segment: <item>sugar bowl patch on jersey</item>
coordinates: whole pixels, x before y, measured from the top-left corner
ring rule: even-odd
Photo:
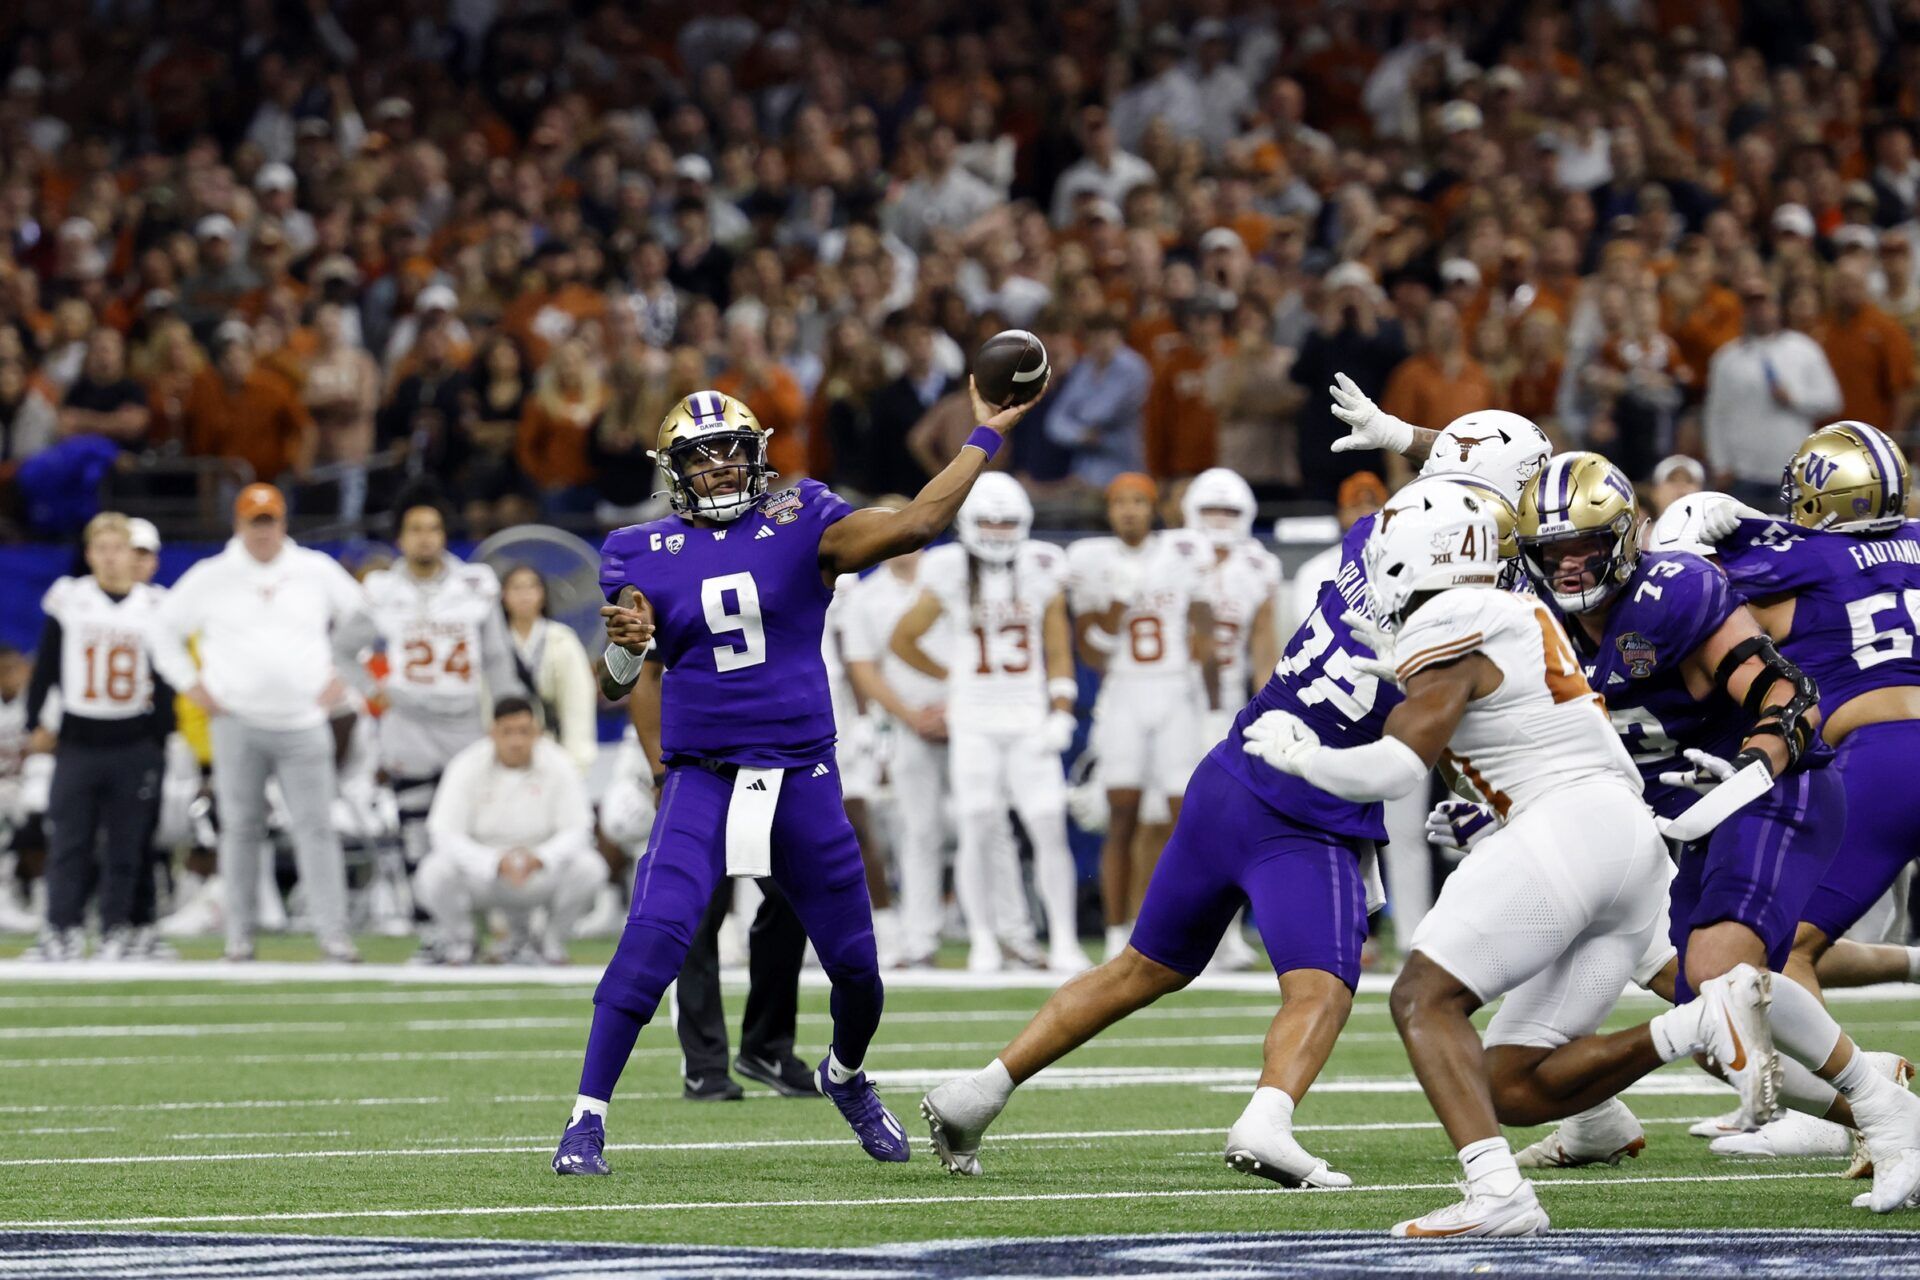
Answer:
[[[1781,500],[1793,523],[1809,528],[1845,533],[1882,533],[1900,527],[1905,521],[1910,482],[1909,467],[1902,450],[1880,430],[1862,421],[1835,422],[1807,436],[1788,463],[1782,482]]]

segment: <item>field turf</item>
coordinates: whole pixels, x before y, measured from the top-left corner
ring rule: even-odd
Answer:
[[[825,1100],[780,1100],[751,1085],[744,1103],[694,1104],[679,1100],[678,1047],[663,1023],[645,1032],[610,1114],[612,1178],[555,1178],[547,1164],[573,1094],[589,1008],[590,968],[571,985],[523,985],[511,970],[477,971],[465,985],[437,984],[400,972],[393,981],[339,980],[340,971],[315,969],[288,981],[50,981],[24,965],[0,964],[0,1229],[302,1232],[349,1235],[802,1246],[1103,1233],[1376,1229],[1453,1199],[1458,1167],[1414,1082],[1376,983],[1365,989],[1324,1078],[1296,1116],[1304,1143],[1357,1180],[1352,1192],[1288,1192],[1234,1175],[1220,1160],[1224,1134],[1250,1090],[1273,1001],[1270,975],[1229,990],[1189,990],[1114,1028],[1021,1092],[988,1139],[980,1179],[950,1178],[926,1153],[915,1103],[941,1074],[985,1064],[1044,998],[1035,988],[924,990],[896,982],[870,1063],[917,1146],[906,1166],[870,1162]],[[1685,1064],[1661,1072],[1628,1099],[1648,1126],[1649,1150],[1621,1169],[1551,1173],[1537,1179],[1556,1228],[1920,1227],[1920,1212],[1871,1220],[1847,1203],[1860,1184],[1838,1181],[1839,1161],[1730,1162],[1710,1156],[1685,1123],[1731,1105],[1725,1089]],[[1920,1005],[1890,991],[1835,1003],[1843,1022],[1867,1044],[1920,1057]],[[825,1051],[826,990],[812,982],[803,993],[800,1052],[811,1059]],[[1658,1006],[1639,998],[1624,1002],[1615,1022],[1639,1021]]]

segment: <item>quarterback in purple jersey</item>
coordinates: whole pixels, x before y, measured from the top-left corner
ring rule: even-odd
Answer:
[[[559,1174],[606,1174],[604,1116],[637,1037],[683,964],[692,936],[722,875],[771,876],[787,894],[831,980],[832,1042],[816,1078],[873,1159],[906,1161],[906,1137],[861,1067],[881,1014],[883,996],[861,850],[845,814],[833,754],[835,726],[821,649],[825,618],[836,578],[926,545],[948,525],[1007,430],[1039,399],[994,413],[974,393],[978,427],[957,458],[904,507],[855,510],[815,480],[769,494],[765,431],[745,403],[703,390],[681,400],[661,423],[657,452],[675,514],[612,533],[603,547],[601,585],[610,601],[603,692],[616,699],[646,680],[659,708],[660,807],[647,847],[638,863],[629,921],[598,987],[576,1106],[552,1163]]]
[[[1596,454],[1572,453],[1553,458],[1521,498],[1519,535],[1523,561],[1538,590],[1566,620],[1590,685],[1603,699],[1646,784],[1646,800],[1682,847],[1670,905],[1672,940],[1681,960],[1674,998],[1686,1002],[1701,984],[1743,965],[1777,972],[1785,967],[1801,911],[1833,858],[1846,822],[1846,799],[1819,731],[1818,689],[1812,678],[1781,654],[1714,564],[1686,552],[1641,553],[1641,523],[1631,484],[1610,462]],[[1785,1103],[1861,1129],[1875,1155],[1877,1178],[1867,1203],[1880,1212],[1906,1205],[1920,1183],[1920,1101],[1879,1074],[1805,986],[1761,973],[1771,1004],[1771,1033],[1781,1053],[1831,1085],[1835,1094],[1787,1095]]]
[[[1361,519],[1342,541],[1342,562],[1266,684],[1236,719],[1230,735],[1194,769],[1171,840],[1154,871],[1129,943],[1117,956],[1062,987],[988,1067],[937,1087],[921,1101],[936,1153],[950,1172],[978,1174],[978,1144],[1017,1086],[1112,1023],[1190,982],[1206,967],[1236,911],[1248,906],[1279,977],[1283,1005],[1267,1035],[1268,1052],[1254,1098],[1227,1135],[1226,1161],[1236,1170],[1291,1185],[1346,1186],[1351,1180],[1302,1148],[1292,1136],[1292,1110],[1322,1069],[1351,1008],[1370,903],[1365,874],[1385,833],[1379,804],[1347,801],[1248,757],[1239,744],[1246,725],[1272,709],[1294,713],[1330,744],[1355,747],[1378,739],[1399,692],[1359,666],[1349,616],[1369,609],[1361,552],[1374,519]],[[1496,411],[1467,416],[1426,437],[1433,450],[1424,474],[1464,474],[1491,483],[1509,503],[1551,450],[1539,428],[1519,416]]]

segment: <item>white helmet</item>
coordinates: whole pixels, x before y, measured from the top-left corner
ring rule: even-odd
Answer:
[[[1256,501],[1250,486],[1239,474],[1227,468],[1215,467],[1202,472],[1191,481],[1183,496],[1181,506],[1185,526],[1202,534],[1216,547],[1228,546],[1250,537],[1256,511]],[[1210,512],[1231,511],[1232,516],[1206,515]]]
[[[1034,514],[1031,501],[1021,484],[1008,473],[989,471],[979,476],[956,516],[955,525],[959,542],[972,556],[989,563],[1011,563],[1030,534]],[[985,524],[1012,525],[1012,529],[985,529]]]
[[[1511,504],[1517,505],[1527,481],[1543,467],[1552,453],[1552,445],[1541,429],[1528,418],[1506,411],[1490,409],[1465,414],[1447,425],[1435,439],[1420,476],[1469,473],[1496,485]]]
[[[1428,482],[1423,478],[1402,489],[1378,513],[1366,544],[1364,555],[1369,590],[1379,615],[1392,627],[1400,622],[1408,602],[1416,593],[1466,586],[1497,586],[1500,570],[1499,531],[1493,503],[1467,486],[1449,482]]]

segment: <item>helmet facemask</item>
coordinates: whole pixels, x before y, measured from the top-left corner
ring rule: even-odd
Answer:
[[[1548,537],[1520,539],[1521,561],[1537,589],[1549,595],[1563,612],[1571,614],[1588,613],[1603,606],[1614,598],[1630,577],[1637,559],[1637,545],[1632,514],[1622,513],[1607,528],[1564,533]],[[1561,587],[1566,558],[1554,550],[1571,543],[1593,543],[1593,547],[1580,561],[1583,583],[1590,579],[1590,584],[1567,590]]]
[[[706,433],[677,440],[659,460],[668,481],[671,504],[676,511],[728,523],[746,514],[765,493],[772,474],[766,466],[765,436],[756,430],[741,429]],[[712,493],[713,487],[729,482],[733,484],[726,492]]]

